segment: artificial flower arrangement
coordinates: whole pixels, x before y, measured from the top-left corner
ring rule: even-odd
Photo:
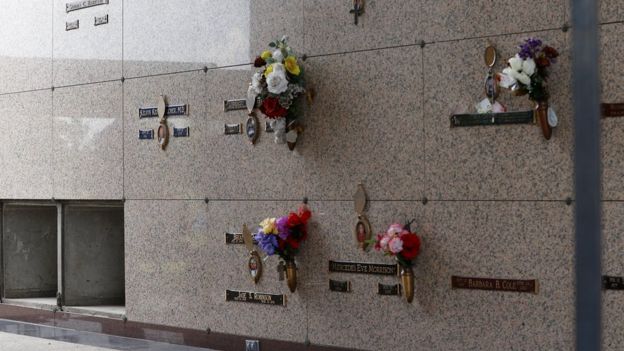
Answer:
[[[537,103],[536,111],[539,122],[546,139],[550,139],[552,128],[557,125],[556,116],[552,110],[549,116],[548,102],[549,96],[547,85],[547,81],[549,74],[549,67],[556,62],[559,55],[558,51],[552,47],[543,44],[542,40],[535,38],[527,38],[519,47],[520,51],[513,57],[508,60],[509,67],[504,69],[498,76],[499,84],[501,87],[509,89],[519,96],[528,94],[529,99]]]
[[[255,59],[254,66],[263,70],[254,74],[248,92],[248,101],[252,101],[252,107],[259,106],[259,110],[270,120],[270,125],[275,134],[275,143],[282,143],[287,142],[290,149],[294,149],[298,136],[303,130],[298,120],[301,114],[298,102],[299,98],[306,94],[306,86],[303,67],[298,56],[287,43],[288,38],[285,36],[268,44],[271,49],[265,51]]]
[[[408,302],[411,303],[414,295],[413,282],[414,276],[412,267],[415,259],[420,254],[421,240],[417,233],[411,231],[411,225],[413,220],[404,225],[398,224],[392,224],[386,232],[378,234],[376,238],[371,240],[374,246],[377,251],[383,251],[384,255],[395,257],[401,268],[401,277],[405,296]]]
[[[289,215],[277,218],[267,218],[260,223],[260,227],[255,233],[254,238],[257,242],[260,249],[265,252],[267,256],[277,255],[281,258],[279,264],[282,269],[285,265],[288,286],[292,293],[295,291],[297,282],[296,277],[296,270],[295,257],[299,252],[302,242],[306,240],[307,236],[307,224],[311,216],[311,212],[307,205],[303,203],[297,212],[291,212]]]

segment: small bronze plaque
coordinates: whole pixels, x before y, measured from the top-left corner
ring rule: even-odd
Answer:
[[[534,124],[534,116],[533,111],[523,111],[521,112],[488,113],[484,114],[459,114],[451,116],[451,128],[458,127],[483,126],[492,125],[519,124]]]
[[[226,112],[238,110],[247,110],[247,100],[245,99],[236,99],[234,100],[225,100],[224,103],[224,112]]]
[[[226,232],[225,235],[226,244],[245,244],[244,240],[243,235],[242,233],[230,233]],[[252,244],[256,245],[257,241],[254,239]]]
[[[274,129],[272,128],[270,123],[269,121],[265,121],[265,132],[268,133],[274,133]]]
[[[79,20],[77,20],[70,22],[66,22],[66,31],[69,31],[79,29]]]
[[[343,281],[331,280],[330,278],[329,283],[329,287],[330,291],[339,292],[343,292],[347,293],[351,292],[351,282],[349,281]]]
[[[190,132],[189,127],[181,128],[176,128],[174,127],[173,129],[174,133],[174,137],[188,137],[190,136]]]
[[[538,293],[538,284],[537,280],[521,280],[503,279],[481,278],[462,277],[452,276],[452,289],[464,289],[487,290],[513,292]]]
[[[391,285],[378,283],[378,295],[391,296],[401,296],[401,285],[399,284],[389,284]]]
[[[139,130],[139,140],[150,140],[154,139],[154,130],[152,129],[148,130]]]
[[[622,277],[610,276],[604,276],[603,275],[602,280],[603,289],[608,290],[624,290],[624,278]]]
[[[398,268],[396,264],[383,264],[369,263],[347,262],[342,262],[329,260],[329,271],[332,272],[353,273],[360,274],[391,275],[397,276],[398,272]]]
[[[94,17],[94,26],[98,26],[106,24],[108,24],[109,20],[109,17],[107,13],[106,15],[97,17],[99,16]]]
[[[238,123],[240,124],[225,124],[225,131],[224,129],[225,135],[232,135],[241,134],[242,132],[242,123]]]
[[[624,103],[603,103],[602,105],[601,103],[602,116],[605,117],[623,117],[624,115]]]
[[[251,292],[247,292],[230,290],[226,290],[226,301],[231,302],[245,302],[250,303],[271,305],[280,306],[286,306],[286,296],[284,295],[269,294],[265,293]]]

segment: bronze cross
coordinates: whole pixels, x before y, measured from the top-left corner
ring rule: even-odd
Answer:
[[[358,25],[358,17],[362,15],[364,12],[363,6],[364,0],[353,0],[353,4],[354,8],[349,12],[354,15],[354,21],[355,25]]]

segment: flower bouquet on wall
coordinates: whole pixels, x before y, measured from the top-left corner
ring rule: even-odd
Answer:
[[[270,120],[270,125],[274,132],[275,142],[280,143],[287,142],[290,150],[294,150],[299,134],[304,130],[299,120],[302,113],[300,99],[306,92],[306,85],[304,77],[304,71],[299,58],[287,43],[288,38],[285,36],[268,44],[271,49],[265,51],[255,59],[254,66],[263,70],[254,74],[248,92],[248,107],[252,110],[257,106],[262,113]]]
[[[413,284],[414,276],[412,267],[414,263],[415,258],[419,255],[421,243],[420,237],[415,233],[411,229],[412,220],[405,225],[397,224],[392,224],[385,233],[378,234],[376,238],[371,241],[377,251],[382,251],[387,256],[394,256],[401,268],[401,276],[405,297],[410,304],[413,300],[414,292]]]
[[[267,218],[260,223],[260,227],[255,233],[254,238],[257,242],[261,250],[265,252],[268,256],[277,255],[281,258],[278,268],[281,275],[284,270],[286,271],[288,286],[291,292],[295,292],[297,283],[295,256],[299,253],[301,243],[307,239],[307,223],[311,216],[311,212],[304,202],[297,212],[291,212],[289,215],[277,218]]]
[[[528,94],[529,99],[536,103],[535,112],[541,128],[546,139],[550,139],[552,132],[552,127],[555,127],[557,123],[556,116],[551,110],[549,114],[548,102],[549,96],[547,85],[547,81],[549,73],[549,67],[555,63],[559,54],[557,50],[550,46],[544,45],[541,39],[534,38],[528,38],[519,46],[520,52],[508,60],[509,67],[504,69],[502,73],[498,75],[499,85],[505,88],[512,90],[514,94],[519,96]]]

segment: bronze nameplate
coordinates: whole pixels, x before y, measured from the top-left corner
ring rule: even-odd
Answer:
[[[225,128],[224,131],[225,135],[232,135],[241,134],[242,132],[242,123],[238,123],[240,124],[225,124]]]
[[[399,284],[392,284],[390,285],[378,283],[378,295],[391,296],[400,296],[401,294],[401,285]]]
[[[245,244],[244,240],[243,235],[242,233],[230,233],[226,232],[225,235],[226,244]],[[253,242],[254,246],[257,242],[254,238]]]
[[[332,272],[353,273],[362,274],[391,275],[398,276],[398,268],[396,264],[381,264],[369,263],[347,262],[343,262],[329,260],[329,271]]]
[[[339,292],[344,292],[346,293],[351,292],[351,282],[349,281],[343,281],[331,280],[330,278],[329,283],[329,287],[330,291]]]
[[[80,1],[76,1],[68,3],[66,3],[66,13],[91,7],[103,5],[107,5],[109,4],[109,0],[84,0]]]
[[[230,290],[226,290],[226,301],[231,302],[245,302],[250,303],[270,305],[281,306],[286,306],[286,295],[266,294],[268,293],[247,292]]]
[[[606,118],[611,117],[623,117],[624,115],[624,103],[603,103],[602,102],[601,107],[602,116]]]
[[[452,276],[452,289],[464,289],[487,290],[513,292],[538,293],[538,280],[524,280],[502,279],[480,278],[464,277]]]
[[[624,278],[622,277],[608,276],[604,276],[603,275],[602,280],[603,289],[608,290],[624,290]]]
[[[476,114],[460,114],[451,116],[451,128],[458,127],[483,126],[492,125],[521,124],[531,124],[535,123],[533,111],[529,111],[496,113]]]
[[[246,99],[237,99],[235,100],[225,100],[224,103],[224,112],[226,112],[238,110],[247,110],[247,103]]]

